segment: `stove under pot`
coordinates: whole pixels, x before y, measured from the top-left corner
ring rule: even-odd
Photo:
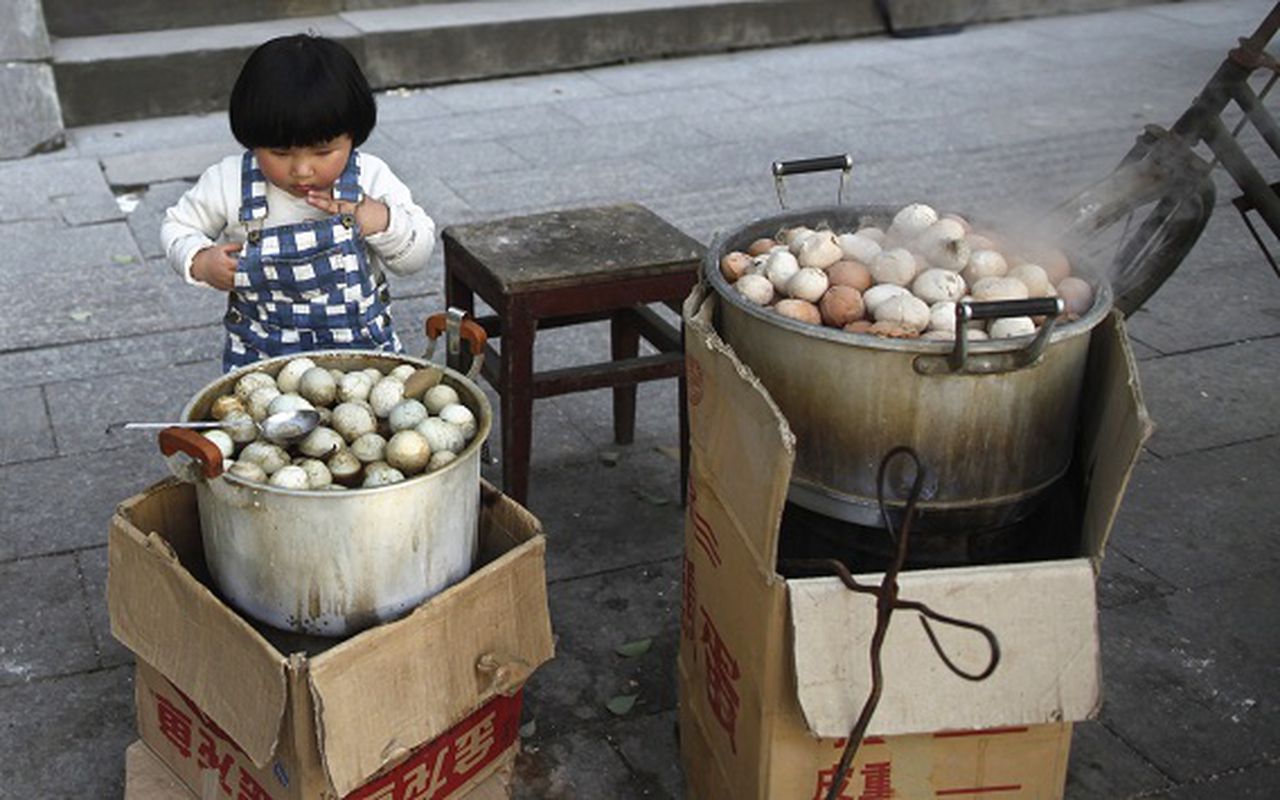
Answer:
[[[1033,513],[1009,525],[942,530],[912,527],[905,567],[911,569],[1032,561],[1069,557],[1077,551],[1080,519],[1079,495],[1070,479],[1062,479],[1050,488]],[[855,574],[887,570],[897,546],[886,528],[865,526],[824,515],[789,501],[784,508],[779,541],[779,562],[791,559],[835,559],[841,561]],[[779,563],[785,577],[804,577],[801,573],[789,574],[786,563]]]

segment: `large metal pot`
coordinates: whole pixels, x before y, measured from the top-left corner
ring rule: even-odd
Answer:
[[[205,555],[214,583],[229,602],[248,615],[277,628],[318,635],[342,636],[401,615],[471,572],[478,541],[480,450],[491,429],[492,413],[485,395],[471,380],[455,370],[444,368],[444,382],[453,387],[478,421],[478,433],[454,461],[440,469],[387,486],[336,491],[289,490],[243,480],[210,467],[211,460],[221,461],[215,447],[212,457],[195,432],[170,428],[163,433],[162,446],[176,475],[195,482]],[[294,356],[281,356],[234,371],[202,388],[182,410],[183,420],[206,420],[215,398],[232,392],[235,382],[248,371],[264,371],[274,375]],[[401,364],[433,366],[423,359],[377,352],[348,350],[305,354],[320,366],[349,370],[375,367],[384,373]],[[173,454],[177,449],[196,457],[205,469]]]
[[[720,297],[716,328],[766,387],[786,417],[798,441],[789,500],[818,513],[867,526],[884,526],[875,484],[880,459],[895,446],[909,445],[917,451],[930,476],[920,503],[916,530],[940,532],[991,528],[1011,524],[1029,514],[1067,470],[1072,458],[1078,405],[1092,328],[1110,311],[1112,295],[1104,282],[1096,282],[1094,305],[1084,317],[1063,324],[1042,326],[1040,337],[1000,341],[958,342],[889,339],[797,322],[745,300],[719,273],[721,256],[796,225],[845,231],[870,223],[886,226],[897,208],[886,206],[835,206],[781,213],[718,236],[706,255],[702,277]],[[911,476],[898,475],[885,500],[899,509]],[[1024,305],[987,311],[998,316],[1029,313]]]

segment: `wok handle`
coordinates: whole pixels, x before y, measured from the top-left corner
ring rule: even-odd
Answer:
[[[178,427],[169,427],[162,430],[158,436],[159,449],[164,456],[171,456],[178,452],[183,452],[201,464],[203,475],[208,479],[216,478],[223,473],[223,460],[222,453],[217,444],[208,438],[192,430]],[[185,478],[175,470],[175,474],[181,478]]]
[[[839,169],[842,172],[837,195],[837,205],[842,204],[844,191],[853,165],[852,158],[847,154],[782,161],[774,161],[771,166],[780,207],[786,209],[783,177],[790,175],[802,174]]]
[[[981,302],[963,301],[956,304],[957,324],[971,320],[992,319],[1017,316],[1037,316],[1056,317],[1064,312],[1064,304],[1060,298],[1048,297],[1020,300],[994,301]]]
[[[437,340],[442,334],[446,334],[446,364],[461,371],[457,365],[460,361],[461,349],[461,342],[466,341],[470,346],[472,362],[465,375],[472,380],[479,373],[484,359],[487,334],[482,326],[472,319],[466,317],[464,312],[455,308],[449,308],[447,312],[440,312],[429,316],[425,323],[425,332],[428,342],[426,357],[430,359],[434,351]]]
[[[947,355],[918,355],[912,364],[916,372],[923,375],[996,374],[1016,371],[1030,366],[1038,361],[1047,347],[1057,320],[1066,308],[1061,299],[1056,297],[1003,301],[977,302],[962,300],[956,304],[955,348]],[[1045,320],[1030,343],[1017,351],[970,354],[967,327],[969,321],[979,319],[993,319],[1013,316],[1044,316]]]

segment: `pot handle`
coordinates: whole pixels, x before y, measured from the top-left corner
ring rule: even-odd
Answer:
[[[783,161],[774,161],[771,166],[780,207],[786,209],[783,178],[788,175],[801,174],[838,169],[842,171],[837,198],[837,206],[842,204],[844,191],[848,182],[853,162],[848,154]]]
[[[221,450],[213,441],[193,430],[175,427],[162,429],[158,436],[159,449],[167,459],[171,472],[180,479],[191,482],[191,474],[179,468],[174,459],[168,458],[182,451],[201,464],[203,476],[208,479],[217,478],[223,472],[223,459]]]
[[[1058,318],[1066,309],[1060,297],[1019,300],[979,302],[963,300],[956,304],[956,335],[954,351],[944,356],[924,355],[916,357],[913,366],[919,374],[994,374],[1015,371],[1030,366],[1038,361],[1047,347]],[[1044,316],[1045,320],[1032,341],[1019,351],[970,354],[966,323],[972,320],[993,319],[1014,316]]]
[[[434,352],[437,339],[442,333],[446,334],[446,362],[448,366],[461,371],[461,343],[464,339],[469,343],[472,358],[470,368],[465,372],[467,379],[474,379],[479,373],[483,364],[487,339],[487,334],[482,326],[472,319],[466,318],[466,314],[459,309],[451,307],[445,312],[437,313],[428,317],[425,324],[425,331],[428,342],[425,357],[429,360]]]

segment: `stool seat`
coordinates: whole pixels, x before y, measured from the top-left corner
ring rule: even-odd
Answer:
[[[632,203],[558,211],[500,220],[450,226],[446,229],[450,239],[467,250],[471,258],[482,264],[498,292],[512,294],[612,282],[623,279],[688,273],[690,262],[701,259],[703,247],[644,206]]]
[[[704,247],[642,205],[630,203],[544,213],[447,227],[443,231],[446,303],[474,316],[474,296],[479,295],[496,313],[476,318],[492,339],[501,339],[500,353],[487,345],[484,374],[500,397],[504,491],[522,504],[527,499],[533,399],[606,387],[613,388],[615,442],[630,443],[634,430],[636,383],[673,376],[679,380],[682,498],[687,470],[687,412],[685,408],[682,334],[646,305],[660,302],[676,309],[695,284]],[[533,344],[539,330],[603,319],[611,320],[611,360],[604,362],[537,373],[533,367]],[[659,353],[640,357],[639,339],[648,340]]]

